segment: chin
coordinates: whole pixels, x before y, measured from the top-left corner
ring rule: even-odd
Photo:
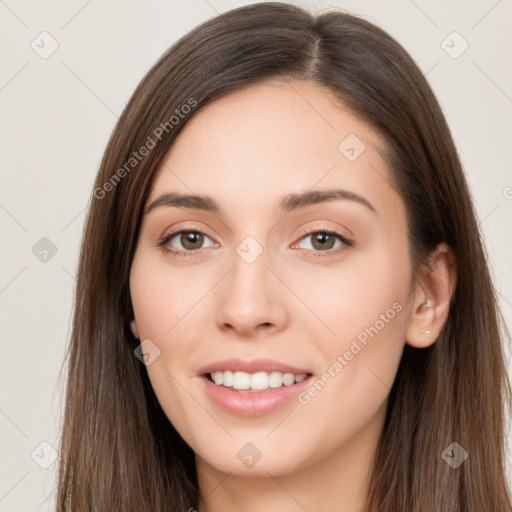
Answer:
[[[255,477],[263,477],[268,478],[269,474],[276,477],[290,474],[315,462],[314,452],[309,454],[303,451],[298,452],[297,447],[301,445],[301,441],[287,441],[283,438],[277,439],[273,442],[264,439],[265,433],[253,442],[248,440],[248,436],[244,436],[244,440],[230,440],[228,445],[219,443],[219,450],[212,451],[210,446],[196,453],[196,463],[198,458],[218,471],[232,476]]]

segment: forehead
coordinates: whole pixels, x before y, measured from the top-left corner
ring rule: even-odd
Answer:
[[[212,102],[196,113],[187,123],[166,155],[154,177],[148,204],[163,192],[174,191],[215,196],[220,204],[260,208],[271,204],[286,194],[314,189],[343,188],[366,197],[379,209],[378,205],[392,199],[395,192],[390,185],[389,172],[382,155],[385,149],[384,141],[369,125],[356,116],[328,89],[312,82],[294,80],[252,84]]]

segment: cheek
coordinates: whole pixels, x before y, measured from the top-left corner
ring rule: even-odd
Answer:
[[[317,350],[323,354],[325,367],[320,369],[320,381],[304,398],[304,402],[316,401],[315,408],[329,407],[330,412],[341,421],[349,410],[361,418],[373,414],[386,398],[394,380],[405,342],[411,269],[406,245],[402,249],[386,250],[384,246],[369,252],[347,271],[331,277],[322,294],[318,285],[312,299],[325,322],[334,333],[315,342]]]
[[[193,403],[183,387],[189,377],[190,370],[186,364],[201,338],[194,330],[205,323],[204,313],[199,302],[211,287],[203,272],[187,272],[171,267],[164,259],[146,254],[135,255],[130,276],[130,293],[136,321],[141,341],[148,339],[158,347],[159,355],[147,367],[148,375],[157,398],[171,421],[178,429],[185,410],[189,409]]]
[[[403,350],[406,308],[402,303],[398,291],[394,294],[388,289],[379,293],[373,288],[353,290],[352,300],[346,301],[346,308],[339,314],[337,323],[333,323],[337,336],[335,340],[330,342],[324,336],[323,345],[317,344],[317,351],[322,353],[325,362],[316,379],[299,397],[300,407],[297,415],[310,432],[316,432],[315,436],[303,436],[304,447],[318,455],[330,453],[337,449],[339,445],[350,440],[349,450],[354,450],[354,458],[360,448],[363,452],[366,447],[360,445],[367,429],[381,429],[390,390],[394,381]]]
[[[305,298],[308,307],[323,323],[322,343],[329,342],[328,346],[335,347],[336,353],[350,348],[351,341],[357,338],[363,343],[378,333],[380,337],[394,338],[405,329],[405,314],[399,314],[406,309],[406,303],[410,287],[411,269],[406,246],[397,250],[390,250],[383,243],[363,253],[359,253],[335,270],[331,269],[323,274],[296,274],[294,285],[298,295]],[[319,349],[324,350],[319,344]]]
[[[130,277],[130,290],[133,307],[141,340],[147,338],[154,340],[157,344],[162,343],[171,338],[179,323],[186,315],[195,314],[194,305],[203,293],[202,289],[207,288],[200,276],[195,275],[190,279],[177,269],[173,269],[161,258],[145,255],[134,259]]]

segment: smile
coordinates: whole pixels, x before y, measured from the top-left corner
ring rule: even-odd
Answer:
[[[290,386],[296,383],[302,382],[309,375],[306,373],[298,374],[288,373],[283,373],[279,371],[267,372],[260,371],[252,374],[242,371],[234,371],[227,370],[223,371],[216,371],[208,374],[210,380],[217,385],[236,390],[246,390],[250,392],[279,388],[283,386]]]

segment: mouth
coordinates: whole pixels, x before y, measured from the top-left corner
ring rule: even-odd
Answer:
[[[238,359],[229,359],[214,363],[202,368],[198,375],[202,383],[205,394],[216,406],[229,413],[238,416],[250,417],[261,416],[280,409],[286,405],[292,403],[303,390],[312,383],[313,373],[304,368],[295,367],[281,362],[267,359],[246,360]]]
[[[305,373],[296,374],[289,372],[274,371],[270,372],[261,371],[253,373],[241,371],[235,371],[225,370],[206,373],[203,376],[216,385],[236,391],[252,393],[277,389],[286,386],[288,387],[300,383],[313,374]]]

